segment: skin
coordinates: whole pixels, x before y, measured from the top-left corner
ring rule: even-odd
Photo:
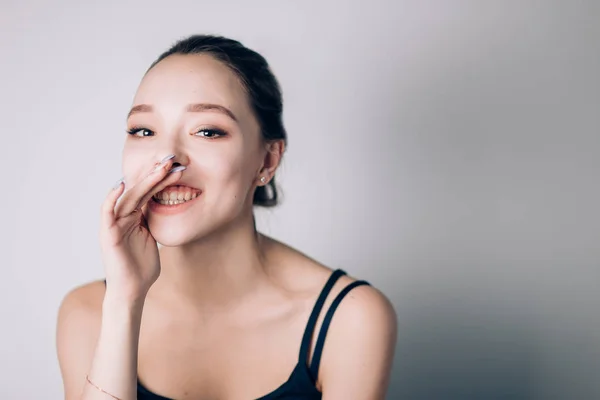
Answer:
[[[144,386],[156,393],[174,399],[254,399],[271,392],[287,380],[297,361],[299,347],[306,322],[318,295],[332,270],[287,245],[254,231],[252,217],[252,195],[262,176],[272,179],[284,151],[283,141],[265,142],[244,90],[236,75],[220,62],[207,55],[176,55],[164,59],[145,75],[137,92],[132,105],[152,105],[152,111],[133,112],[127,120],[128,129],[148,129],[126,137],[122,162],[125,187],[148,174],[148,168],[168,154],[177,155],[168,163],[176,162],[187,167],[169,184],[184,184],[202,190],[201,197],[183,213],[167,216],[154,213],[146,206],[142,210],[153,238],[159,243],[160,275],[145,296],[139,330],[139,348],[137,374]],[[340,305],[333,319],[324,349],[317,385],[325,400],[383,400],[388,383],[396,339],[396,317],[390,302],[375,288],[362,286],[353,289]],[[59,312],[57,338],[58,354],[67,398],[75,399],[85,385],[82,377],[88,372],[101,329],[105,287],[100,280],[75,288],[65,296]],[[236,119],[216,110],[186,112],[188,104],[214,103],[230,110]],[[355,279],[343,276],[334,287],[325,305],[326,311],[336,294]],[[315,328],[314,343],[324,314],[323,310]],[[224,136],[215,136],[206,128],[224,131]]]

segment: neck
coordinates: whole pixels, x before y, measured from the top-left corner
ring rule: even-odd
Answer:
[[[233,224],[222,231],[183,246],[163,247],[159,250],[161,265],[161,274],[152,289],[163,298],[179,306],[196,308],[215,307],[230,307],[238,304],[266,283],[266,263],[264,257],[264,237],[255,231],[253,217]]]

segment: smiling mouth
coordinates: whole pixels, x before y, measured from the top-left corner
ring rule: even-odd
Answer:
[[[185,203],[194,199],[200,194],[199,190],[184,186],[170,186],[157,193],[152,197],[155,202],[162,205],[176,205]]]

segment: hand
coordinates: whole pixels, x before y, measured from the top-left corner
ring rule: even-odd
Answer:
[[[161,163],[156,163],[145,177],[124,192],[124,186],[122,182],[109,193],[102,206],[100,229],[100,238],[102,258],[105,269],[107,285],[107,291],[120,299],[133,301],[143,299],[152,285],[158,278],[160,274],[160,263],[157,243],[149,231],[145,216],[148,202],[152,196],[181,178],[182,172],[185,167],[181,166],[171,169],[173,155],[165,157]],[[117,202],[122,193],[122,198]]]

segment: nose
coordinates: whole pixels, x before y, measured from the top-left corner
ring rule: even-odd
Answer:
[[[183,152],[179,151],[172,151],[171,154],[175,154],[175,156],[172,161],[172,168],[180,166],[187,166],[189,163],[189,158]]]

